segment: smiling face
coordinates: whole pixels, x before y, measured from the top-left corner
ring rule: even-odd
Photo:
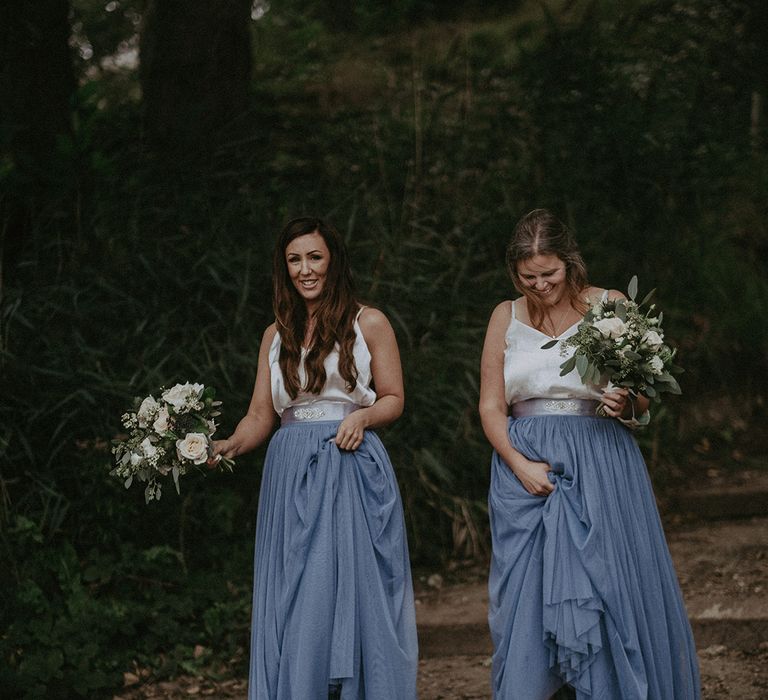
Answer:
[[[531,257],[517,262],[516,271],[522,285],[531,293],[536,295],[545,304],[549,306],[556,306],[567,292],[567,281],[566,264],[555,254],[537,254]]]
[[[330,252],[323,236],[316,231],[293,239],[285,248],[285,258],[289,276],[295,288],[303,299],[309,310],[313,309],[318,305],[323,293],[330,261]]]

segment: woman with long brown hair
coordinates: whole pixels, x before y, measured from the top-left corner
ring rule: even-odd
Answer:
[[[546,209],[532,210],[518,222],[507,251],[507,268],[520,297],[497,305],[490,319],[482,356],[480,410],[484,432],[494,448],[489,499],[493,553],[489,583],[489,623],[494,644],[492,682],[495,700],[548,700],[552,695],[610,700],[695,700],[701,697],[695,646],[643,459],[628,424],[648,407],[647,398],[631,398],[625,388],[608,390],[602,385],[584,385],[575,373],[559,376],[563,355],[556,349],[541,348],[552,340],[562,341],[573,334],[585,311],[598,301],[622,296],[619,292],[589,285],[582,256],[569,229]],[[601,405],[603,418],[595,414]]]
[[[403,409],[403,381],[396,339],[387,318],[377,309],[361,306],[355,298],[350,267],[341,237],[332,226],[315,217],[290,220],[279,236],[273,260],[273,303],[276,320],[263,334],[253,395],[248,411],[230,438],[215,442],[213,461],[252,450],[268,438],[279,416],[280,426],[269,442],[262,481],[257,519],[250,663],[249,700],[282,700],[339,698],[343,700],[408,700],[416,696],[417,646],[412,586],[402,507],[394,472],[385,449],[372,429],[397,420]]]

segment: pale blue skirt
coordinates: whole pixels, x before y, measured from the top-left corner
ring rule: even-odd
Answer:
[[[327,700],[330,684],[340,683],[342,700],[410,700],[416,697],[417,643],[411,575],[401,500],[392,466],[379,437],[367,430],[362,445],[354,452],[340,451],[333,441],[339,422],[298,422],[279,428],[268,447],[261,488],[256,533],[249,689],[249,700]]]
[[[545,700],[566,682],[575,688],[578,700],[693,700],[701,697],[695,645],[642,455],[631,433],[617,421],[594,417],[536,416],[509,420],[510,443],[530,460],[550,463],[555,490],[547,497],[531,496],[495,452],[493,457],[489,501],[493,547],[489,587],[490,601],[489,622],[494,645],[492,684],[496,700]]]

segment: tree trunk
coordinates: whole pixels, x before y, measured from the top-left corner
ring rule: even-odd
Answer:
[[[203,147],[209,144],[245,110],[251,70],[250,23],[251,0],[150,0],[145,16],[140,49],[140,77],[143,93],[145,134],[154,144],[160,146]]]
[[[70,133],[71,127],[71,98],[75,84],[68,41],[69,33],[69,0],[3,0],[0,15],[0,110],[4,130],[9,138],[10,149],[17,164],[47,167],[57,135]]]
[[[51,174],[57,138],[72,133],[71,103],[75,82],[69,46],[69,0],[1,0],[0,5],[0,132],[2,139],[0,146],[11,164],[11,170],[4,175],[4,193],[0,200],[0,264],[7,272],[13,266],[22,243],[33,227],[31,220],[48,185],[53,185]]]

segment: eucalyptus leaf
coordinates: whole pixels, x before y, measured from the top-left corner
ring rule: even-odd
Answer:
[[[646,386],[645,391],[646,396],[647,396],[651,398],[656,397],[657,393],[653,386],[652,387],[650,384]]]
[[[638,306],[642,306],[646,304],[651,299],[657,289],[654,288],[647,294],[639,304]]]
[[[561,369],[560,376],[564,376],[573,370],[576,365],[576,358],[574,355],[560,365]]]
[[[550,341],[541,346],[541,349],[549,349],[555,346],[559,341],[559,339],[554,339]]]
[[[131,474],[125,481],[124,485],[127,490],[131,485],[133,480],[133,476]]]
[[[589,367],[589,362],[586,356],[582,354],[578,354],[574,356],[576,357],[575,364],[577,371],[582,379],[583,380]]]
[[[630,299],[635,300],[637,294],[638,288],[638,279],[636,274],[631,279],[628,286],[628,295]]]
[[[172,469],[172,473],[174,484],[177,492],[180,496],[179,477],[179,469],[176,465]]]

